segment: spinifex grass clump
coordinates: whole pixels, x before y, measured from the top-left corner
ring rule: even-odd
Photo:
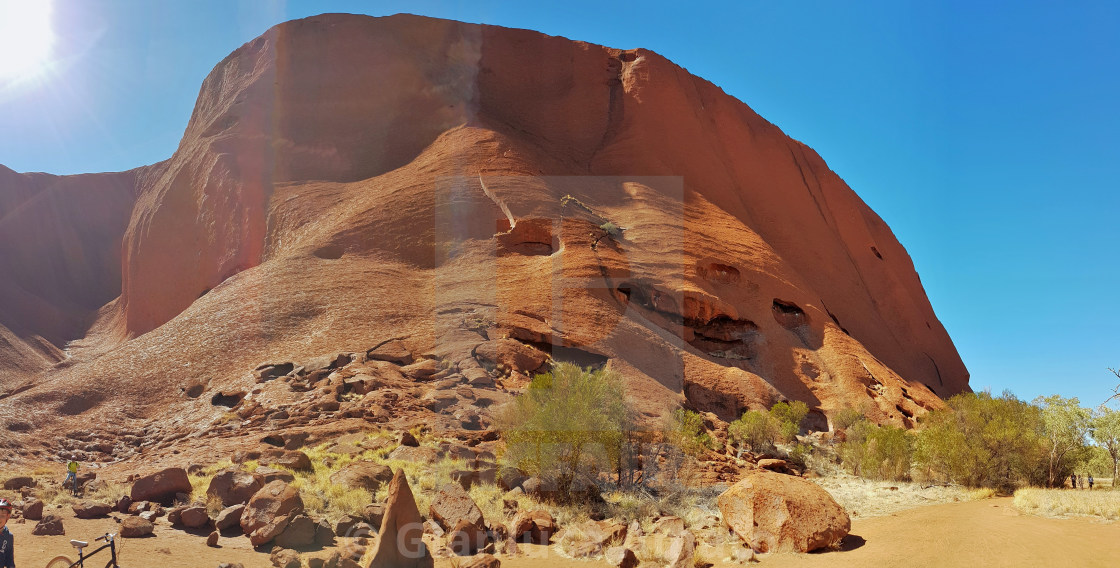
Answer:
[[[1120,520],[1120,492],[1115,491],[1023,488],[1015,492],[1014,503],[1017,508],[1026,513],[1049,517],[1072,516],[1088,516],[1097,517],[1112,521]]]

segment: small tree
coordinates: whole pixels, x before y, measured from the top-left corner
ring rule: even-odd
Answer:
[[[778,437],[783,442],[790,442],[794,440],[796,436],[800,431],[801,425],[808,413],[808,406],[803,402],[798,400],[790,402],[780,402],[773,405],[769,411],[770,416],[774,418],[778,425]]]
[[[752,451],[757,451],[772,448],[779,435],[779,424],[769,413],[748,410],[741,417],[730,424],[728,430],[728,438],[735,444],[739,446],[740,454],[744,448],[748,448]]]
[[[535,376],[524,394],[516,398],[498,415],[498,422],[507,443],[506,460],[526,474],[539,476],[562,494],[568,494],[576,480],[593,481],[601,470],[623,456],[617,450],[623,447],[628,411],[620,376],[608,370],[586,370],[569,363],[556,363],[550,373]]]
[[[704,451],[712,448],[714,441],[704,429],[703,424],[703,418],[699,413],[681,408],[677,408],[670,414],[665,432],[667,440],[681,448],[683,452],[691,456],[698,456]]]
[[[914,445],[914,436],[904,429],[892,426],[878,426],[863,419],[847,428],[847,438],[839,445],[838,452],[844,465],[855,474],[866,478],[901,481],[909,479]]]
[[[1120,461],[1120,412],[1102,405],[1093,413],[1091,436],[1108,454],[1112,463],[1112,476],[1115,486],[1120,473],[1117,466]]]
[[[1071,458],[1080,457],[1085,446],[1085,440],[1089,430],[1091,416],[1088,410],[1080,407],[1078,398],[1063,398],[1057,395],[1046,397],[1038,397],[1033,402],[1042,409],[1042,414],[1045,427],[1045,438],[1048,455],[1048,471],[1047,484],[1051,487],[1061,485],[1076,460]]]

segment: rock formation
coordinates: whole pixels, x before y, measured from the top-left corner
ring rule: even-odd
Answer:
[[[396,375],[424,381],[452,365],[478,388],[516,388],[547,356],[618,369],[639,409],[649,418],[681,403],[727,420],[782,399],[804,399],[813,410],[813,427],[827,429],[827,416],[844,407],[863,408],[874,421],[907,424],[942,398],[968,389],[968,373],[926,297],[909,257],[888,228],[813,152],[713,85],[646,49],[618,50],[532,32],[404,15],[383,18],[330,14],[280,24],[223,59],[206,79],[178,150],[164,162],[121,173],[62,176],[0,172],[0,423],[16,437],[77,415],[140,432],[155,418],[178,434],[207,431],[236,404],[271,404],[251,397],[257,366],[269,361],[305,361],[326,353],[366,353],[383,344],[411,359]],[[456,408],[462,420],[483,425],[486,416]],[[443,403],[433,399],[424,405],[438,414]]]

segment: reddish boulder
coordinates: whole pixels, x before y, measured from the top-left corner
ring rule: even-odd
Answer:
[[[182,468],[172,467],[140,478],[134,483],[130,493],[130,498],[133,502],[146,501],[155,501],[168,506],[175,498],[177,494],[183,493],[188,494],[193,490],[186,471]]]
[[[717,503],[726,525],[756,552],[806,552],[838,544],[850,531],[850,518],[844,509],[821,487],[802,478],[765,471],[751,471],[740,481],[719,496]]]
[[[78,503],[73,504],[72,508],[77,518],[82,519],[89,519],[105,517],[113,510],[113,506],[108,504],[89,501],[83,501]]]
[[[430,517],[436,521],[444,530],[451,531],[462,519],[482,530],[486,524],[480,509],[467,492],[458,483],[450,483],[445,485],[433,499],[429,509]]]
[[[499,339],[484,342],[477,346],[474,354],[479,360],[486,361],[492,364],[501,364],[510,369],[526,374],[539,369],[547,358],[545,353],[535,348],[513,339]]]
[[[369,568],[391,567],[396,568],[430,568],[434,565],[433,558],[422,540],[423,530],[423,520],[416,505],[413,495],[402,470],[398,470],[390,482],[383,520],[376,540],[373,545],[374,553],[368,565]]]
[[[180,511],[180,523],[187,528],[199,528],[210,524],[210,520],[206,508],[202,507],[193,506],[185,508]]]
[[[519,542],[542,544],[548,544],[552,534],[556,532],[557,527],[553,518],[546,510],[520,511],[513,520],[512,538]]]
[[[303,511],[303,503],[297,489],[282,481],[273,481],[265,486],[252,497],[242,513],[240,524],[244,533],[250,537],[250,541],[254,547],[267,543],[282,533],[293,516]]]
[[[353,488],[362,488],[374,493],[385,483],[391,480],[393,475],[391,468],[366,460],[359,460],[351,463],[341,469],[330,477],[332,484]]]
[[[236,467],[232,467],[220,471],[213,477],[206,491],[208,497],[220,499],[223,507],[246,503],[264,484],[255,476]]]
[[[285,548],[299,549],[311,545],[315,540],[317,525],[309,516],[303,514],[294,516],[280,535],[276,536],[274,540],[276,545]]]
[[[267,466],[281,466],[292,470],[301,471],[309,471],[313,468],[310,459],[304,452],[296,450],[274,450],[262,454],[260,462]]]
[[[154,525],[151,521],[134,516],[127,516],[121,520],[120,527],[120,535],[124,538],[139,538],[151,535],[154,531]]]
[[[242,514],[245,508],[244,503],[226,508],[219,512],[214,522],[215,529],[221,531],[235,526],[239,526]]]
[[[62,520],[58,515],[52,514],[45,514],[32,530],[31,534],[39,536],[64,535],[65,532]]]
[[[29,520],[33,520],[37,521],[42,519],[44,507],[43,501],[31,497],[24,499],[21,509],[23,517]]]

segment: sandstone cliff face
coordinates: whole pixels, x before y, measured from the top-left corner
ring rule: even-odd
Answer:
[[[400,337],[415,352],[464,363],[482,342],[503,337],[586,364],[607,362],[626,376],[630,391],[650,417],[680,402],[727,419],[787,397],[805,400],[815,409],[818,428],[840,407],[862,407],[880,421],[905,424],[943,397],[968,389],[968,373],[928,302],[910,259],[889,229],[815,154],[718,88],[647,50],[622,51],[524,31],[407,16],[324,15],[279,25],[222,60],[205,81],[179,149],[168,161],[127,173],[61,177],[0,171],[0,263],[0,320],[23,344],[38,334],[57,346],[74,339],[73,358],[4,405],[54,404],[78,394],[89,400],[70,413],[97,408],[139,419],[155,408],[205,411],[205,401],[180,399],[174,386],[201,380],[214,389],[245,389],[248,372],[264,360],[363,350],[389,337]],[[33,371],[27,355],[6,355]],[[602,230],[607,220],[625,231]]]

